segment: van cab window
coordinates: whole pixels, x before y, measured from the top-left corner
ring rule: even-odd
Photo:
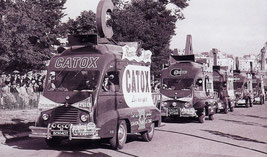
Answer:
[[[203,82],[202,78],[200,78],[196,80],[195,85],[195,89],[199,91],[203,91]]]
[[[83,71],[78,71],[80,70],[74,71],[67,71],[61,70],[63,71],[53,71],[49,73],[49,76],[47,86],[47,90],[50,91],[62,91],[67,92],[72,91],[76,92],[81,91],[81,92],[86,91],[92,91],[96,89],[98,80],[99,80],[99,76],[100,72],[95,70]]]
[[[184,78],[167,78],[163,79],[163,83],[162,88],[165,90],[190,90],[193,83],[193,79],[191,78],[186,78],[182,77]]]
[[[105,92],[114,92],[118,90],[119,88],[119,72],[113,71],[111,72],[109,72],[105,74],[102,84],[102,90]]]

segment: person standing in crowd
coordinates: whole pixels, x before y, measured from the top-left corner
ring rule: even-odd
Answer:
[[[23,108],[28,107],[29,103],[29,96],[26,89],[26,84],[24,84],[20,87],[19,88],[19,96],[21,100],[21,108],[25,109]]]
[[[6,81],[3,88],[2,87],[3,98],[4,108],[10,109],[14,109],[15,108],[16,100],[14,96],[10,91],[11,87],[11,83],[7,81]]]
[[[5,77],[4,73],[2,73],[0,79],[0,108],[4,108],[3,96],[3,92],[2,88],[4,87],[5,81]]]
[[[15,106],[16,108],[19,107],[20,101],[19,94],[17,88],[17,86],[14,80],[11,85],[10,90],[11,94],[13,94],[13,96],[14,96],[17,103],[16,104],[18,105]]]
[[[35,101],[34,97],[35,95],[34,96],[34,91],[32,83],[29,83],[27,87],[26,86],[26,90],[29,96],[29,103],[28,103],[30,108],[32,108],[36,105],[34,105]]]

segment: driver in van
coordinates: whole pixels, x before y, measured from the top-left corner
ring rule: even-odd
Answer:
[[[106,92],[110,92],[108,91],[113,92],[115,91],[115,86],[113,82],[114,78],[114,75],[112,74],[108,75],[107,74],[104,78],[103,84],[102,85],[102,89]]]

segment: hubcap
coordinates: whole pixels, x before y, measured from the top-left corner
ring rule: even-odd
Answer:
[[[153,133],[154,129],[154,123],[152,123],[149,128],[148,133],[150,137]]]
[[[124,125],[120,125],[118,132],[118,139],[121,144],[122,140],[123,142],[125,138],[125,133],[126,131],[124,127],[122,126]]]

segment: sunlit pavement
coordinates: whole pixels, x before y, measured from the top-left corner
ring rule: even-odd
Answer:
[[[267,103],[264,105],[255,105],[251,108],[240,107],[235,109],[233,113],[230,112],[227,114],[220,113],[215,115],[215,121],[206,120],[204,124],[200,124],[197,120],[185,118],[178,120],[172,120],[168,119],[164,122],[164,126],[156,129],[154,137],[151,142],[143,142],[140,136],[136,135],[129,135],[124,149],[117,151],[112,150],[108,144],[104,142],[82,141],[74,141],[67,143],[65,142],[61,147],[54,149],[48,148],[43,140],[30,138],[18,141],[0,145],[0,156],[5,157],[18,156],[22,157],[37,156],[46,157],[85,156],[99,156],[103,157],[114,156],[123,157],[121,156],[163,157],[183,156],[186,157],[218,157],[223,156],[227,157],[231,156],[254,157],[262,157],[267,156]]]

